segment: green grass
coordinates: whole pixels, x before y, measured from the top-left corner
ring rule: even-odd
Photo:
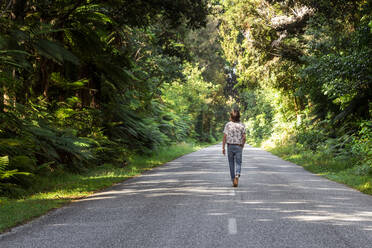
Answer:
[[[60,207],[74,200],[88,196],[95,192],[111,186],[116,183],[121,182],[127,179],[138,175],[145,171],[165,163],[183,155],[197,150],[210,144],[203,144],[197,145],[188,143],[184,143],[168,147],[162,148],[152,155],[147,157],[141,156],[137,156],[133,157],[128,165],[122,168],[115,167],[111,164],[107,164],[91,169],[88,173],[80,174],[65,174],[57,176],[49,177],[41,181],[39,187],[39,192],[20,199],[0,198],[0,232],[3,232],[14,226],[24,223],[34,218],[42,215],[53,209]]]
[[[267,150],[280,157],[286,160],[302,166],[307,170],[311,172],[325,177],[331,180],[344,184],[367,194],[372,195],[372,177],[368,176],[358,175],[354,162],[351,158],[344,157],[338,158],[331,154],[327,154],[326,151],[319,151],[315,152],[303,149],[293,144],[291,145],[287,145],[275,147],[267,148]]]

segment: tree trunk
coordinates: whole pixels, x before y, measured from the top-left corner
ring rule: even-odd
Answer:
[[[49,97],[48,96],[49,83],[48,76],[47,63],[47,59],[42,59],[42,61],[40,67],[41,76],[41,80],[40,80],[42,84],[42,93],[45,98]]]
[[[7,112],[8,111],[7,106],[11,105],[10,104],[10,100],[9,96],[7,92],[7,90],[4,86],[3,90],[2,99],[1,103],[2,101],[2,108],[3,112]]]
[[[3,91],[0,95],[0,112],[4,112],[5,110],[4,106],[5,107],[4,103],[5,99],[5,88],[4,86]]]

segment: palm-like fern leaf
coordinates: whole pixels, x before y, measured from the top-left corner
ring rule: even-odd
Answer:
[[[40,39],[33,42],[34,47],[37,51],[41,55],[53,60],[57,63],[61,64],[66,61],[70,62],[76,65],[80,64],[79,63],[79,59],[73,54],[56,41],[51,41],[43,39]]]
[[[10,178],[16,175],[30,175],[31,173],[24,172],[20,172],[17,170],[6,170],[6,166],[7,167],[9,163],[9,159],[8,156],[2,156],[4,157],[0,157],[0,181],[5,179]]]

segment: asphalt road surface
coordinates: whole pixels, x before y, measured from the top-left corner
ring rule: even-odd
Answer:
[[[214,247],[290,248],[313,247],[326,248],[372,248],[372,197],[307,172],[303,168],[280,159],[267,152],[249,146],[244,149],[242,174],[238,188],[233,188],[229,176],[227,160],[221,153],[221,145],[215,145],[184,156],[146,173],[139,177],[133,178],[111,188],[52,212],[27,224],[0,236],[0,248],[17,247],[87,247],[91,248],[120,247],[173,247]]]

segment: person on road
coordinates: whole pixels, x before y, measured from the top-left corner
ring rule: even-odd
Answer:
[[[224,133],[222,147],[222,152],[224,156],[226,154],[225,149],[225,145],[227,142],[227,147],[228,161],[230,169],[230,174],[232,182],[234,187],[238,187],[238,182],[241,172],[242,157],[242,153],[246,140],[246,130],[244,125],[240,121],[240,114],[238,110],[232,110],[230,114],[230,121],[225,125],[223,133]]]

